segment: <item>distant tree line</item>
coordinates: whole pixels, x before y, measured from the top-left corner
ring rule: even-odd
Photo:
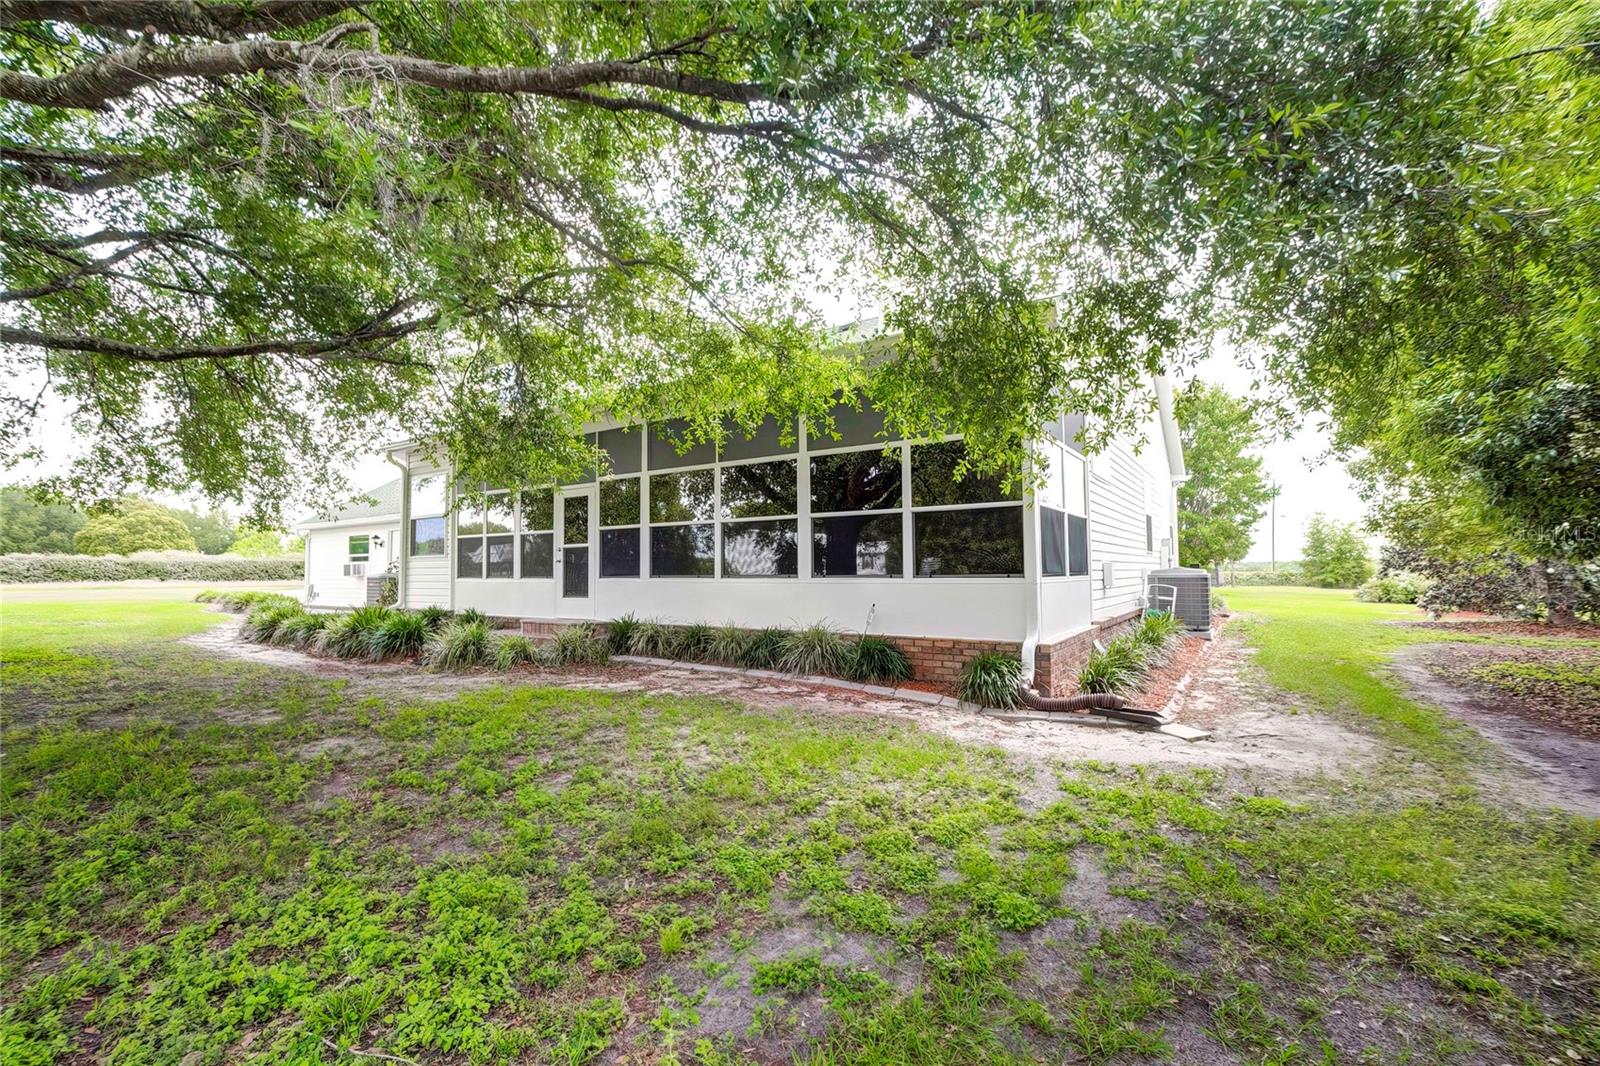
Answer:
[[[215,508],[203,513],[197,510],[171,507],[139,497],[125,497],[111,509],[89,513],[67,503],[43,501],[21,488],[0,488],[0,554],[38,553],[51,554],[124,555],[145,551],[185,551],[213,555],[230,554],[259,559],[302,552],[303,542],[280,531],[258,529],[236,523],[225,511]]]

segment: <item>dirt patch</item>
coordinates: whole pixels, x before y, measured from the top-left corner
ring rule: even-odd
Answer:
[[[1459,686],[1489,707],[1545,726],[1600,740],[1600,648],[1452,644],[1432,646],[1422,661],[1435,676]],[[1563,676],[1587,681],[1558,680]]]
[[[1488,768],[1495,790],[1514,800],[1562,808],[1590,816],[1600,816],[1600,740],[1585,737],[1537,719],[1519,716],[1504,696],[1478,694],[1462,676],[1440,677],[1433,667],[1443,653],[1438,645],[1422,645],[1402,651],[1393,661],[1393,672],[1417,699],[1440,707],[1496,744],[1510,765]]]
[[[1459,634],[1531,637],[1600,641],[1600,626],[1589,625],[1555,628],[1540,622],[1508,620],[1487,620],[1482,616],[1462,616],[1431,620],[1401,621],[1389,623],[1400,627],[1436,630]]]
[[[338,760],[348,758],[352,756],[369,757],[383,750],[383,744],[375,739],[352,736],[336,735],[311,741],[294,749],[293,753],[296,757],[310,761],[326,755]]]
[[[1196,665],[1174,709],[1178,720],[1212,730],[1212,740],[1192,743],[1142,730],[1067,722],[999,719],[954,707],[943,707],[806,682],[689,669],[621,664],[592,668],[437,674],[409,664],[335,660],[246,642],[238,637],[238,620],[186,639],[186,643],[209,652],[349,683],[349,693],[405,700],[447,699],[466,689],[518,683],[589,689],[729,698],[758,708],[793,709],[820,714],[859,714],[903,720],[964,744],[1000,748],[1037,766],[1091,760],[1121,764],[1224,769],[1277,777],[1334,771],[1349,761],[1366,762],[1381,752],[1378,743],[1320,714],[1304,713],[1269,688],[1250,661],[1252,653],[1237,634],[1224,629],[1207,648],[1195,649]]]

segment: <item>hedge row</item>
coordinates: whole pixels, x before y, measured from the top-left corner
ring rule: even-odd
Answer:
[[[304,571],[302,558],[253,558],[192,555],[174,558],[172,553],[153,554],[149,557],[52,554],[0,554],[0,583],[23,583],[145,580],[246,581],[285,581],[302,579]]]

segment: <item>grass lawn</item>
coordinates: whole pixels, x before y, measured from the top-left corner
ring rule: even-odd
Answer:
[[[222,617],[176,601],[6,602],[0,639],[5,747],[0,785],[0,1060],[11,1066],[75,1058],[125,1063],[460,1061],[916,1063],[1101,1062],[1544,1062],[1600,1059],[1600,824],[1549,812],[1522,812],[1477,792],[1463,769],[1482,753],[1471,735],[1398,695],[1379,674],[1385,652],[1418,636],[1378,624],[1397,610],[1307,590],[1230,590],[1273,683],[1378,735],[1392,753],[1375,772],[1293,782],[1265,795],[1215,773],[1030,763],[870,717],[755,710],[722,699],[492,686],[429,702],[395,681],[340,681],[211,657],[178,641]]]

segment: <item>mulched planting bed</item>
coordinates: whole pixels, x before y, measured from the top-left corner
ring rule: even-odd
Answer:
[[[1175,693],[1183,680],[1196,665],[1209,644],[1203,637],[1189,636],[1183,639],[1166,665],[1152,671],[1144,685],[1129,697],[1129,702],[1135,706],[1159,711],[1163,709]]]
[[[1471,644],[1442,644],[1430,650],[1426,660],[1429,671],[1473,693],[1486,709],[1510,713],[1592,737],[1600,737],[1600,648],[1574,647],[1538,647]]]

